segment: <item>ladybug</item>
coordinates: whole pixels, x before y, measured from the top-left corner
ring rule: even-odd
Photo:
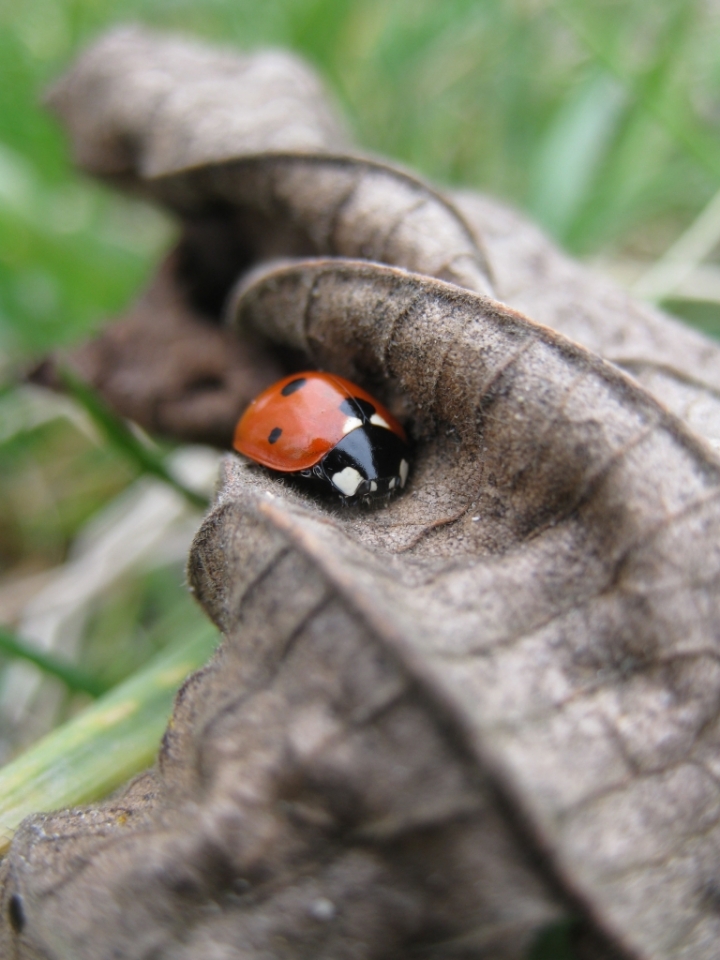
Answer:
[[[408,476],[410,457],[406,434],[401,425],[379,402],[357,385],[336,375],[315,371],[289,375],[268,388],[252,401],[237,424],[233,445],[236,450],[253,460],[278,472],[312,479],[333,490],[346,503],[387,494],[404,487]]]

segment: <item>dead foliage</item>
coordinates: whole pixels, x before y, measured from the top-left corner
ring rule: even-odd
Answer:
[[[183,686],[155,768],[105,805],[29,818],[21,828],[3,865],[2,956],[49,960],[115,958],[345,957],[526,958],[547,928],[572,921],[576,957],[712,960],[717,956],[720,874],[718,714],[720,467],[711,447],[720,436],[719,348],[662,315],[638,304],[562,256],[525,220],[484,197],[441,194],[402,170],[351,151],[308,69],[277,54],[241,58],[134,30],[110,35],[83,57],[50,98],[69,128],[80,164],[170,206],[183,221],[184,239],[145,302],[74,361],[123,413],[170,435],[224,442],[245,400],[279,371],[309,364],[359,380],[404,418],[415,441],[410,487],[386,506],[342,510],[230,454],[216,501],[198,533],[189,562],[191,588],[226,638],[215,659]]]

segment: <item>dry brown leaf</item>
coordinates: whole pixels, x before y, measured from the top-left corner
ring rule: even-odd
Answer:
[[[377,160],[348,154],[344,132],[321,94],[321,86],[307,68],[288,55],[275,52],[239,57],[133,28],[113,32],[93,47],[51,92],[48,101],[69,128],[77,161],[87,170],[164,204],[183,218],[183,238],[159,280],[130,315],[111,325],[99,340],[82,346],[65,358],[120,412],[152,431],[191,441],[203,439],[229,448],[236,415],[258,391],[278,377],[278,357],[264,354],[259,344],[242,342],[229,346],[226,332],[217,327],[224,299],[239,273],[256,263],[279,258],[325,254],[379,260],[489,293],[488,267],[479,242],[452,202],[412,175]],[[36,382],[58,385],[54,359],[32,373]],[[297,359],[284,355],[281,360],[292,368]]]
[[[278,52],[241,56],[137,28],[123,28],[100,40],[51,91],[48,101],[69,129],[77,162],[88,171],[166,204],[185,219],[180,250],[165,273],[164,298],[185,303],[181,311],[185,323],[178,334],[192,351],[192,339],[205,352],[222,355],[226,341],[212,325],[237,274],[255,263],[275,258],[328,255],[374,259],[492,294],[624,367],[704,437],[720,442],[720,351],[716,345],[658,311],[641,304],[559,252],[529,221],[496,202],[468,191],[446,197],[399,168],[347,151],[348,137],[312,72],[294,57]],[[260,378],[264,387],[275,377],[277,357],[260,357],[257,344],[250,348],[260,374],[244,390],[227,383],[227,364],[220,360],[206,374],[202,391],[172,351],[159,363],[159,340],[141,306],[102,337],[113,340],[110,363],[103,345],[84,347],[70,359],[118,410],[149,429],[183,439],[196,440],[207,408],[207,436],[229,447],[230,429],[218,434],[218,408],[224,406],[226,424],[250,398]],[[177,406],[183,389],[188,408],[197,406],[185,427],[182,417],[163,417],[158,411]],[[52,369],[45,365],[38,380],[56,383]],[[163,327],[171,338],[171,311],[163,311]],[[294,358],[283,357],[286,368],[295,366]]]
[[[497,297],[624,368],[665,405],[714,446],[720,446],[720,350],[717,344],[658,310],[635,300],[615,285],[559,252],[531,222],[492,199],[466,191],[452,197],[476,235],[481,239],[491,267]]]
[[[157,41],[140,34],[137,72],[113,66],[113,42],[128,56],[128,34],[103,42],[104,91],[91,53],[75,70],[64,104],[80,157],[101,155],[108,130],[132,130],[133,156],[122,177],[180,212],[200,239],[192,257],[169,265],[168,303],[218,303],[234,272],[203,260],[205,240],[239,254],[233,308],[240,342],[277,364],[292,356],[364,382],[408,418],[417,446],[409,488],[384,508],[342,509],[233,456],[226,459],[219,497],[198,534],[190,560],[191,582],[199,600],[227,636],[218,656],[181,691],[156,769],[108,805],[32,818],[22,826],[3,865],[0,955],[22,959],[342,957],[457,956],[523,960],[546,926],[574,916],[578,959],[715,960],[720,929],[720,801],[718,617],[720,467],[708,443],[720,438],[719,348],[655,311],[639,306],[560,255],[522,219],[486,199],[460,194],[451,202],[400,170],[356,156],[338,157],[334,142],[295,151],[222,143],[194,135],[193,107],[163,113],[161,150],[141,100],[130,110],[127,91],[143,87]],[[99,90],[95,125],[72,121],[89,92]],[[188,129],[201,167],[180,171]],[[541,325],[486,295],[490,275],[498,297],[524,307]],[[108,365],[131,377],[134,363],[110,351]],[[206,97],[197,126],[212,128],[213,99]],[[121,164],[94,162],[98,171],[116,174]]]
[[[108,33],[85,52],[78,62],[50,91],[47,102],[65,122],[72,139],[77,164],[91,173],[128,182],[254,152],[279,151],[308,152],[343,149],[349,141],[342,121],[330,105],[322,85],[310,67],[286,51],[274,50],[245,55],[137,27],[122,27]]]

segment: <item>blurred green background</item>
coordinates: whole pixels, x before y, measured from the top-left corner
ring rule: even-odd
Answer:
[[[84,45],[113,23],[138,21],[243,48],[281,44],[306,56],[325,76],[364,148],[398,159],[441,184],[477,186],[529,211],[564,247],[632,284],[642,278],[687,230],[703,224],[703,240],[674,289],[654,288],[655,297],[712,334],[720,331],[720,268],[713,253],[720,214],[707,207],[720,186],[720,5],[690,0],[559,0],[207,0],[3,0],[0,9],[0,585],[0,621],[16,627],[21,618],[18,596],[31,597],[44,572],[61,569],[73,544],[98,512],[107,511],[138,480],[139,468],[93,432],[78,414],[59,404],[55,415],[15,383],[17,372],[48,349],[80,339],[132,300],[173,237],[173,225],[160,213],[84,179],[72,169],[63,133],[41,107],[43,91]],[[181,562],[175,556],[164,566],[129,568],[88,610],[79,654],[88,667],[112,683],[128,675],[169,639],[161,624],[184,603],[189,620],[200,617],[185,594]],[[71,698],[57,717],[76,710]]]

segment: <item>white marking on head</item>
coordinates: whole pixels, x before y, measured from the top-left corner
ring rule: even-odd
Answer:
[[[375,412],[370,419],[370,423],[383,428],[390,430],[391,428],[387,422],[382,416]]]
[[[363,425],[363,421],[361,419],[354,417],[348,417],[345,421],[343,425],[342,432],[344,436],[358,427],[360,427]]]
[[[388,489],[391,490],[395,488],[396,482],[396,478],[394,477],[392,478],[391,478],[388,485]]]
[[[404,488],[408,476],[409,468],[409,464],[403,458],[401,461],[399,470],[400,474],[400,479],[401,487]]]
[[[371,480],[370,485],[370,492],[376,492],[378,488],[378,486],[376,482]]]
[[[359,472],[349,466],[331,476],[332,482],[343,495],[348,496],[354,496],[358,488],[363,481],[363,478]]]

